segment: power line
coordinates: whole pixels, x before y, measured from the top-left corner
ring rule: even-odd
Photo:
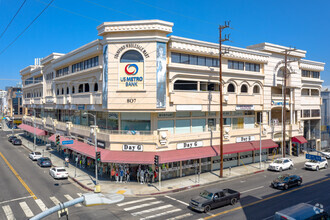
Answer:
[[[24,0],[22,4],[11,20],[5,29],[2,33],[0,37],[0,40],[5,33],[13,21],[16,16],[19,12],[23,6],[25,4],[26,0]]]
[[[39,18],[42,14],[51,4],[54,0],[51,0],[48,4],[38,15],[23,31],[6,47],[0,52],[0,55],[2,55],[12,44],[16,42],[16,40],[18,40],[21,35],[23,35],[24,32]]]

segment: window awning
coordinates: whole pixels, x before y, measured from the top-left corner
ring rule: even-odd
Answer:
[[[240,142],[242,143],[226,144],[223,147],[223,154],[231,154],[235,153],[251,151],[255,150],[253,144],[252,146],[251,142]],[[219,145],[218,148],[219,150]]]
[[[21,129],[34,134],[38,136],[44,136],[46,135],[46,131],[41,129],[30,126],[26,124],[20,124],[22,125],[17,126]]]
[[[302,144],[309,142],[302,136],[294,136],[296,137],[292,137],[292,142],[296,142]]]
[[[275,148],[279,147],[278,146],[278,144],[277,144],[271,139],[266,139],[268,140],[263,140],[261,141],[261,145],[262,149]],[[251,142],[255,149],[256,150],[260,150],[260,141],[253,141]]]

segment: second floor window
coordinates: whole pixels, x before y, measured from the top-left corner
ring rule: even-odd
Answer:
[[[228,69],[244,70],[244,62],[229,60],[228,61]]]

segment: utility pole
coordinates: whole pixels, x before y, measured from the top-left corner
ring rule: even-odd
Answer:
[[[285,153],[286,139],[285,135],[286,129],[286,98],[287,74],[287,68],[288,62],[287,58],[288,54],[292,51],[294,51],[297,49],[289,47],[291,48],[285,50],[284,53],[285,55],[283,75],[284,80],[284,84],[283,88],[284,92],[283,109],[283,133],[282,153],[283,158],[285,157]],[[294,62],[297,60],[292,60],[294,61],[288,61],[290,62]]]
[[[230,51],[226,50],[223,53],[222,50],[222,43],[229,40],[230,33],[228,36],[226,34],[224,38],[222,38],[222,31],[227,28],[230,28],[230,21],[225,21],[225,24],[223,25],[219,25],[219,79],[220,103],[220,176],[218,177],[222,178],[223,176],[223,101],[222,99],[223,95],[222,76],[222,55],[229,52]]]

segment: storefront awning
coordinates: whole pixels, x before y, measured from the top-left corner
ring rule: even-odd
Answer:
[[[268,140],[263,140],[261,141],[261,145],[262,149],[276,148],[278,147],[278,143],[277,145],[272,139],[266,139]],[[253,141],[251,142],[255,149],[256,150],[260,150],[260,141]]]
[[[132,152],[116,151],[104,150],[104,148],[102,153],[101,151],[101,161],[103,162],[116,163],[138,164],[153,164],[154,162],[154,155],[158,154],[157,153],[153,152]]]
[[[296,142],[302,144],[309,142],[302,136],[295,136],[297,137],[292,137],[292,142]]]
[[[35,128],[31,126],[24,124],[20,124],[22,125],[17,126],[21,129],[34,134],[38,136],[44,136],[46,135],[46,131],[43,130],[38,128]]]
[[[223,150],[224,151],[223,154],[231,154],[235,153],[251,151],[255,150],[253,144],[252,146],[251,142],[240,142],[242,143],[226,144],[224,145]],[[219,146],[216,148],[219,149]]]

